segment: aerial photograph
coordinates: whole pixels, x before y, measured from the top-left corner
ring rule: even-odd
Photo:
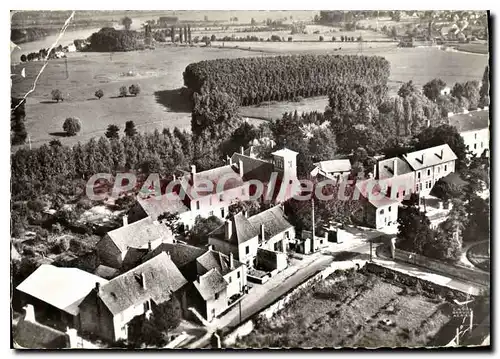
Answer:
[[[490,350],[490,149],[491,13],[486,10],[387,10],[10,10],[10,297],[11,349],[81,349],[206,349],[210,350],[398,348],[452,350],[457,347]]]

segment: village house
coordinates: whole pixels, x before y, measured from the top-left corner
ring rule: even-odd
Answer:
[[[490,130],[489,132],[489,108],[485,107],[484,109],[479,109],[476,111],[465,111],[462,113],[449,115],[448,120],[449,125],[456,127],[458,131],[463,139],[466,146],[471,155],[478,157],[484,156],[489,157]]]
[[[115,342],[119,340],[128,338],[128,329],[127,325],[135,316],[148,315],[154,306],[168,301],[175,296],[185,312],[187,306],[184,288],[187,282],[178,269],[166,253],[162,253],[144,263],[102,285],[97,281],[95,286],[79,305],[80,311],[81,330],[85,333],[90,333],[110,342]]]
[[[285,148],[272,153],[272,162],[267,161],[257,158],[251,147],[246,150],[241,147],[240,152],[228,157],[226,165],[200,172],[196,171],[196,166],[192,165],[190,173],[178,179],[174,178],[177,184],[172,187],[172,193],[165,194],[159,199],[153,196],[146,199],[140,199],[128,215],[132,223],[148,216],[154,219],[166,212],[179,214],[180,222],[188,229],[192,228],[198,216],[205,218],[212,216],[225,219],[229,212],[229,206],[234,203],[255,198],[265,197],[276,203],[285,201],[300,191],[300,187],[296,172],[296,159],[297,153]],[[274,179],[272,173],[276,174]]]
[[[209,234],[209,244],[213,245],[214,249],[228,255],[232,253],[236,259],[250,267],[254,267],[257,262],[258,248],[262,249],[286,254],[289,246],[288,243],[291,238],[295,238],[295,228],[287,221],[281,206],[278,205],[249,218],[242,211],[224,222],[224,224]]]
[[[50,264],[42,264],[27,278],[15,288],[21,293],[21,302],[31,304],[34,309],[32,315],[41,323],[50,323],[60,330],[64,330],[68,327],[78,329],[81,327],[79,305],[96,284],[105,285],[108,281],[92,274],[76,268],[57,267]]]
[[[40,323],[35,318],[34,308],[31,304],[27,304],[24,308],[25,312],[24,316],[20,318],[15,328],[13,336],[13,345],[15,349],[52,349],[79,348],[78,339],[75,328],[67,328],[65,332]]]
[[[347,179],[351,172],[351,164],[349,159],[340,159],[334,160],[322,161],[314,164],[314,169],[310,173],[312,177],[316,177],[320,179],[330,179],[339,182],[343,181]]]
[[[441,178],[455,171],[455,162],[458,158],[447,144],[437,146],[416,151],[403,155],[403,157],[415,173],[415,179],[414,190],[422,197],[428,196],[435,183]]]
[[[401,201],[406,197],[410,195],[414,188],[415,182],[415,173],[406,161],[398,157],[392,157],[394,158],[383,159],[377,162],[374,166],[374,170],[373,177],[383,192],[384,190],[387,197]]]
[[[173,242],[173,234],[166,226],[156,221],[149,217],[147,217],[129,225],[125,215],[123,226],[119,228],[109,232],[97,243],[96,248],[100,264],[111,268],[127,270],[137,264],[143,256],[147,253],[148,249],[153,249],[163,242]]]
[[[226,310],[228,306],[227,283],[224,279],[221,273],[220,273],[214,268],[204,274],[199,276],[197,280],[193,284],[196,290],[190,299],[190,300],[198,303],[197,307],[199,312],[207,321],[211,321]]]
[[[397,224],[398,214],[398,208],[399,204],[402,199],[394,199],[387,195],[387,191],[375,181],[372,179],[367,180],[356,182],[356,188],[359,192],[362,203],[361,211],[362,209],[361,219],[364,224],[372,228],[379,229],[384,229]]]

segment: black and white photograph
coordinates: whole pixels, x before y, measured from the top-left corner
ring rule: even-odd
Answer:
[[[452,350],[459,347],[491,350],[490,196],[492,44],[492,14],[487,10],[223,10],[216,10],[10,10],[10,147],[9,182],[10,194],[10,347],[15,353],[31,349],[186,350],[315,349],[392,348]]]

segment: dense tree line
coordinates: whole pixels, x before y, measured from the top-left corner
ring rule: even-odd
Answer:
[[[25,108],[25,100],[17,98],[11,98],[11,141],[12,145],[19,145],[25,143],[27,136],[27,132],[25,126],[25,115],[26,117]]]
[[[90,36],[90,44],[88,48],[89,51],[102,52],[117,52],[137,50],[141,47],[138,41],[140,34],[135,31],[121,31],[110,27],[106,27],[95,33]]]
[[[359,83],[371,87],[384,87],[388,80],[390,69],[388,61],[381,57],[324,55],[298,55],[294,56],[260,57],[235,59],[223,59],[204,61],[188,65],[184,73],[184,84],[193,91],[203,95],[216,89],[235,97],[241,105],[250,105],[272,100],[279,101],[290,100],[299,96],[308,97],[328,94],[332,92],[336,83]]]
[[[146,174],[151,173],[171,174],[178,169],[187,169],[192,159],[192,152],[193,144],[190,134],[177,128],[173,131],[164,130],[162,134],[158,131],[143,134],[137,133],[131,136],[125,136],[119,139],[102,137],[98,139],[92,139],[85,143],[79,143],[71,147],[58,144],[44,145],[35,149],[20,149],[11,155],[12,171],[12,194],[13,200],[27,200],[45,194],[52,195],[59,192],[61,187],[72,187],[76,179],[85,180],[98,173],[114,173],[118,171],[131,170]],[[82,190],[74,191],[72,195]]]

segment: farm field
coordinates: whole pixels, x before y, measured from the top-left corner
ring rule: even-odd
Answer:
[[[488,62],[488,57],[484,55],[438,50],[438,48],[398,48],[389,43],[366,43],[361,50],[357,43],[322,42],[274,43],[270,42],[240,43],[240,48],[234,48],[238,43],[226,43],[223,49],[214,44],[211,48],[201,47],[166,46],[151,50],[123,53],[70,53],[67,60],[68,76],[67,78],[65,59],[51,60],[40,77],[33,93],[28,96],[26,108],[26,125],[33,147],[57,138],[68,145],[102,135],[109,124],[116,124],[123,128],[126,121],[133,120],[141,131],[177,127],[190,129],[190,110],[179,95],[179,90],[183,85],[183,71],[189,63],[210,59],[309,53],[354,54],[359,53],[384,56],[391,64],[390,89],[392,94],[404,82],[411,80],[420,85],[438,76],[450,85],[458,81],[480,80],[485,66]],[[12,66],[12,96],[23,96],[32,86],[42,65],[39,61]],[[74,137],[60,137],[63,120],[71,116],[81,118],[83,131]],[[138,82],[142,91],[137,97],[115,98],[121,85],[127,86]],[[323,99],[305,99],[298,105],[298,109],[323,111],[327,100]],[[270,118],[279,117],[282,112],[289,111],[297,105],[293,103],[277,103],[270,106]],[[250,117],[267,117],[267,106],[241,109],[242,115]],[[60,89],[65,97],[64,102],[52,103],[50,92],[56,88]],[[104,97],[98,101],[93,95],[98,88],[104,90]],[[26,78],[18,76],[24,66]]]
[[[449,305],[441,299],[432,300],[419,294],[386,282],[377,276],[358,272],[350,272],[345,276],[333,275],[293,301],[288,307],[274,316],[272,320],[262,320],[257,322],[254,330],[249,335],[237,340],[235,348],[295,347],[307,348],[312,347],[365,347],[369,348],[402,346],[407,347],[417,347],[432,345],[432,339],[451,318]]]

